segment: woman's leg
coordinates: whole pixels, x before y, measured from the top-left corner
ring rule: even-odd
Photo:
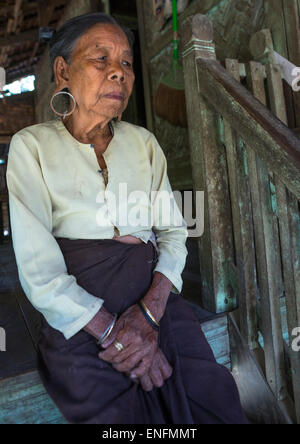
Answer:
[[[190,308],[180,295],[171,293],[164,318],[161,324],[161,341],[162,347],[171,362],[176,361],[177,380],[178,390],[182,393],[181,398],[186,397],[186,402],[189,406],[191,416],[195,424],[248,424],[247,420],[242,409],[236,384],[230,372],[224,366],[217,364],[207,341],[203,333],[199,322]],[[182,388],[178,384],[178,372],[182,380]]]

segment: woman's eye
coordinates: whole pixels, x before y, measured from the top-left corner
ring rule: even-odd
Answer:
[[[106,56],[101,56],[96,59],[99,61],[106,61],[104,60],[108,57]],[[132,63],[131,63],[127,61],[123,61],[122,63],[129,67],[132,67]]]

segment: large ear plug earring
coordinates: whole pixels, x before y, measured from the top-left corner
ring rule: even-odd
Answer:
[[[70,116],[74,111],[76,107],[76,101],[73,95],[70,93],[64,90],[62,90],[52,95],[50,102],[50,106],[53,112],[57,115],[64,118],[62,119],[65,119],[65,117]],[[54,109],[53,102],[54,98],[60,95],[64,95],[62,94],[68,95],[73,101],[73,107],[71,111],[69,112],[66,111],[62,113],[61,113]]]

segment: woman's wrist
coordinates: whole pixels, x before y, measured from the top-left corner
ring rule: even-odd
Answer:
[[[149,290],[142,300],[157,322],[159,323],[164,314],[173,283],[169,280],[166,276],[159,272],[155,272],[151,286]]]
[[[108,311],[102,306],[101,308],[90,322],[84,327],[84,331],[85,331],[93,336],[99,340],[99,339],[111,324],[112,323],[114,319],[114,315],[112,314]]]

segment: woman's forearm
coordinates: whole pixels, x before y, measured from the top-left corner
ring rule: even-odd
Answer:
[[[90,322],[84,327],[84,331],[85,331],[93,336],[98,339],[99,339],[102,334],[103,334],[109,325],[113,320],[113,315],[109,312],[102,306],[101,308]]]
[[[151,313],[159,323],[164,314],[173,283],[163,274],[159,272],[155,272],[151,286],[148,292],[143,298],[144,302]]]
[[[151,286],[147,293],[142,299],[156,320],[159,322],[163,316],[173,284],[166,276],[159,272],[155,272]],[[90,322],[85,326],[84,331],[99,339],[113,319],[113,315],[103,307],[101,308]]]

